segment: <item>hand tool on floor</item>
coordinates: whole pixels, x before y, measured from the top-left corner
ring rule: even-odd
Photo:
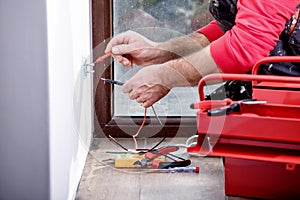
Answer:
[[[145,172],[150,173],[199,173],[200,169],[198,166],[194,167],[189,167],[189,166],[187,167],[177,167],[165,169],[149,169]]]
[[[162,147],[156,150],[153,150],[146,153],[144,158],[136,161],[134,164],[137,167],[145,168],[147,167],[151,167],[157,169],[164,169],[178,167],[183,167],[187,166],[191,164],[191,162],[190,160],[186,160],[177,156],[171,154],[169,153],[174,152],[178,150],[180,148],[176,146],[165,146],[167,147]],[[171,156],[175,157],[180,159],[181,160],[176,160],[172,158],[173,161],[167,161],[163,162],[155,159],[159,156],[164,156],[168,158],[171,158]]]
[[[145,158],[144,155],[145,154],[137,154],[127,153],[125,154],[121,154],[116,156],[114,160],[114,166],[117,168],[136,168],[135,162],[137,161]],[[165,157],[161,156],[154,158],[155,162],[163,162],[165,161]]]

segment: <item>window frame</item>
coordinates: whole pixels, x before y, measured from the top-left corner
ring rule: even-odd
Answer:
[[[122,130],[132,130],[132,132],[136,132],[137,128],[132,126],[132,120],[136,125],[141,125],[143,121],[143,116],[137,117],[124,117],[114,116],[113,103],[114,99],[112,93],[114,85],[104,84],[103,81],[99,81],[102,76],[113,78],[113,65],[105,68],[102,63],[97,63],[93,79],[93,83],[94,87],[93,91],[94,99],[94,131],[93,136],[97,138],[110,135],[114,137],[132,137]],[[113,34],[112,4],[112,0],[92,0],[92,45],[93,49],[107,38],[111,38]],[[188,116],[184,116],[161,117],[160,115],[161,120],[165,122],[164,125],[167,137],[176,137],[174,136],[186,137],[197,133],[196,116],[186,117]],[[143,135],[152,135],[153,128],[158,128],[161,126],[157,120],[152,121],[149,117],[147,120],[143,129]],[[162,129],[152,137],[163,137],[165,133]],[[97,54],[92,56],[96,58]]]

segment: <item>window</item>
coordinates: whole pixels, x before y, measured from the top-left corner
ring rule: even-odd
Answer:
[[[141,33],[150,39],[157,41],[163,41],[183,34],[187,34],[206,24],[212,19],[208,11],[208,0],[130,0],[126,1],[122,0],[93,0],[93,5],[92,9],[93,17],[93,47],[95,48],[106,39],[111,38],[111,36],[127,30],[134,30]],[[131,71],[127,68],[120,66],[116,63],[112,63],[110,67],[101,66],[97,66],[94,80],[95,92],[95,136],[101,136],[102,132],[118,137],[133,135],[143,121],[143,108],[134,101],[130,101],[127,96],[120,91],[120,87],[105,84],[99,80],[101,76],[109,77],[121,81],[128,80],[131,76]],[[175,88],[164,98],[153,106],[167,128],[168,136],[173,136],[177,134],[184,135],[190,135],[196,132],[195,110],[190,109],[189,105],[197,101],[198,97],[197,88]],[[142,131],[147,137],[155,135],[159,136],[163,133],[159,124],[152,116],[153,114],[149,108],[147,124]],[[139,70],[136,66],[135,70]]]

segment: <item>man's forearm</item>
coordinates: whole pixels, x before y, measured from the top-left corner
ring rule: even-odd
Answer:
[[[159,63],[163,63],[171,60],[180,58],[192,54],[201,50],[205,47],[210,44],[209,40],[202,34],[197,32],[195,32],[188,35],[183,36],[171,39],[165,42],[159,43],[157,43],[156,48],[162,50],[162,53],[160,54],[161,58],[159,59]]]
[[[213,73],[220,73],[222,72],[218,67],[214,61],[210,53],[210,47],[208,46],[202,50],[188,55],[178,59],[172,60],[164,64],[164,68],[165,72],[164,73],[169,75],[165,79],[165,84],[169,86],[170,88],[174,87],[183,86],[193,86],[197,85],[201,78],[206,75]]]

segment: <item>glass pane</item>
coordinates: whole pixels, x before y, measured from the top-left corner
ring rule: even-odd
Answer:
[[[181,35],[190,33],[205,25],[210,22],[212,18],[208,11],[208,4],[209,0],[126,0],[113,0],[113,19],[114,35],[129,30],[134,30],[144,35],[148,38],[154,41],[164,41]],[[174,88],[169,94],[154,105],[158,115],[167,116],[195,116],[195,110],[190,109],[190,104],[198,101],[198,96],[197,87],[185,87],[183,88]],[[130,101],[126,94],[123,94],[116,85],[114,93],[114,114],[117,116],[139,116],[143,115],[143,109],[139,104],[134,101]],[[114,80],[126,81],[132,76],[132,72],[128,68],[120,66],[115,61],[114,74]],[[139,67],[134,66],[134,70],[137,71]],[[150,112],[151,108],[148,115],[154,115]]]

